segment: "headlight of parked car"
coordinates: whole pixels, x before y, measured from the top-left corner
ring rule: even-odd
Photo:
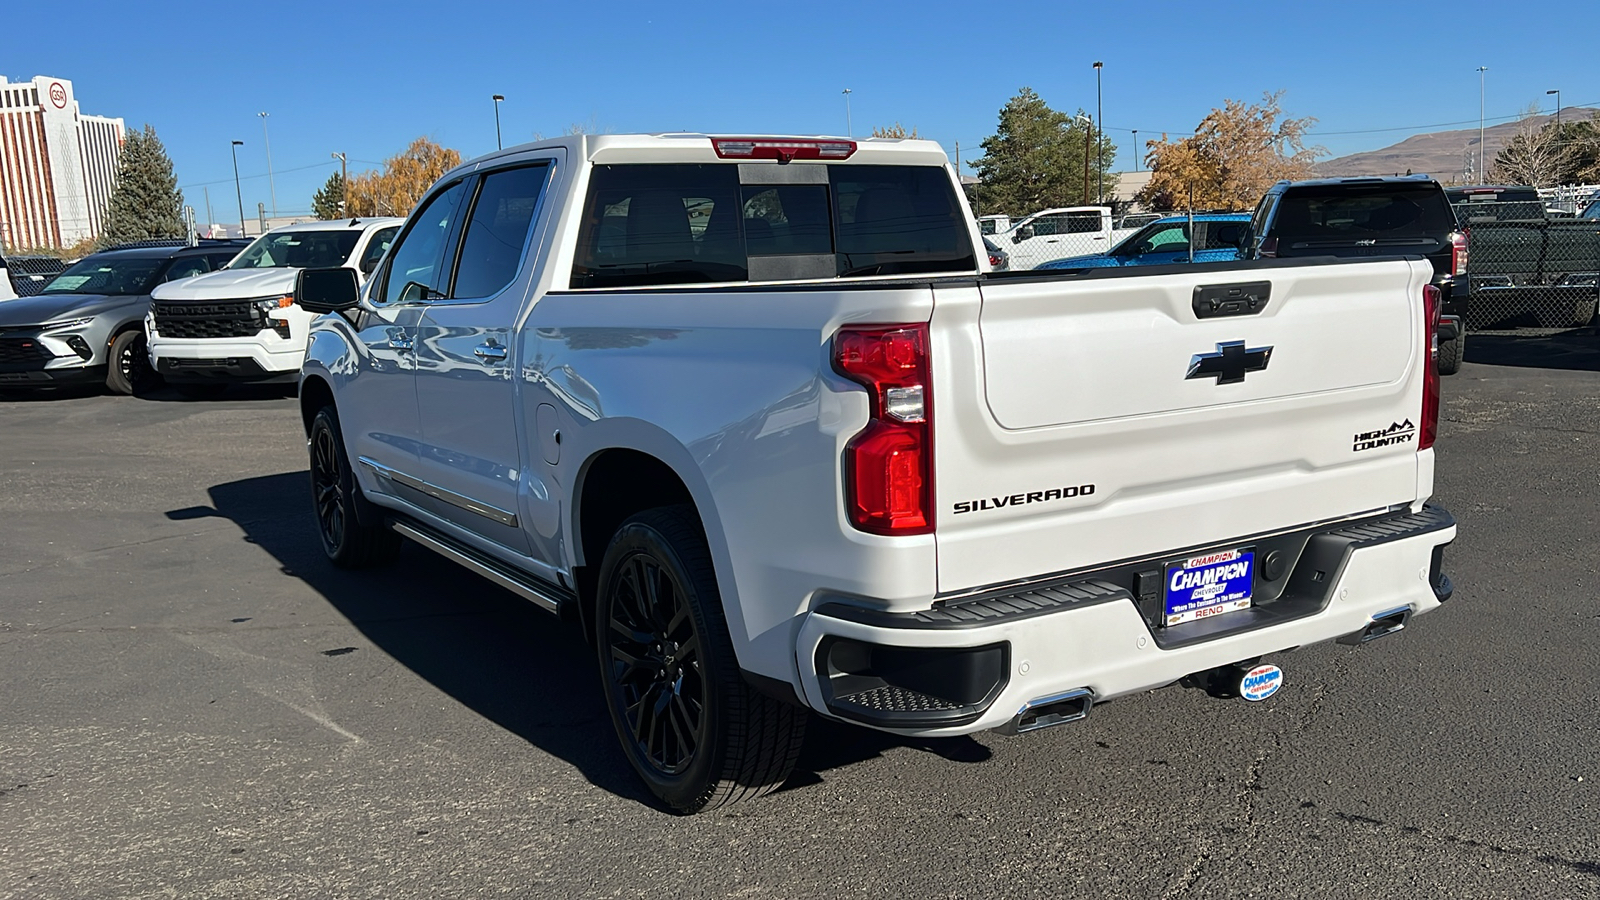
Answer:
[[[81,327],[93,322],[95,317],[91,316],[56,321],[44,324],[41,328],[42,331]]]
[[[269,312],[277,309],[290,307],[293,303],[293,295],[260,299],[255,302],[257,307],[264,312]]]

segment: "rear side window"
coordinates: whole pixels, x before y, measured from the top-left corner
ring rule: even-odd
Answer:
[[[1350,240],[1440,237],[1454,230],[1455,220],[1442,190],[1436,185],[1401,186],[1385,185],[1366,188],[1335,186],[1295,189],[1286,192],[1278,204],[1272,230],[1282,241]]]
[[[548,165],[537,165],[492,172],[485,176],[468,218],[451,296],[467,298],[490,297],[508,286],[517,274],[527,239],[549,172]]]
[[[641,286],[738,281],[755,280],[949,271],[976,268],[967,228],[945,170],[923,166],[826,166],[827,182],[811,171],[787,184],[741,184],[739,164],[651,165],[596,166],[592,173],[571,283],[573,288]],[[750,181],[772,174],[758,169]]]

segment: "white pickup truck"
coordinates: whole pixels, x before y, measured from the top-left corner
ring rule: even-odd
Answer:
[[[1021,219],[992,237],[1010,256],[1012,269],[1031,269],[1043,263],[1063,258],[1104,253],[1141,226],[1144,222],[1128,227],[1116,227],[1111,208],[1097,205],[1042,210]]]
[[[298,378],[312,316],[291,302],[296,277],[300,268],[346,266],[361,279],[373,270],[404,220],[383,217],[315,222],[286,226],[267,232],[242,251],[225,269],[197,277],[163,284],[154,289],[146,326],[150,366],[182,392],[198,395],[214,394],[232,382],[293,382]]]
[[[349,568],[392,560],[402,535],[575,623],[594,646],[608,711],[632,767],[665,804],[689,813],[773,789],[787,777],[813,713],[907,736],[1026,731],[1084,718],[1095,703],[1190,679],[1221,693],[1262,700],[1285,682],[1265,656],[1336,637],[1352,644],[1395,632],[1452,596],[1442,552],[1456,535],[1453,517],[1431,504],[1439,393],[1434,354],[1439,303],[1426,259],[1279,260],[1051,273],[990,273],[944,152],[931,141],[669,135],[579,135],[507,149],[452,170],[425,197],[364,289],[349,268],[304,270],[295,291],[300,306],[318,313],[299,384],[319,533],[329,559]]]

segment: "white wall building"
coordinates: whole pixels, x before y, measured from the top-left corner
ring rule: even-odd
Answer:
[[[81,115],[70,80],[37,75],[29,82],[10,82],[0,75],[0,240],[14,248],[68,247],[99,233],[114,183],[125,128],[123,119]]]

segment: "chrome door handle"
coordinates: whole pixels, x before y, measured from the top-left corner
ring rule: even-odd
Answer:
[[[474,353],[480,360],[487,361],[504,361],[507,357],[507,348],[497,345],[488,344],[484,345],[480,345],[474,349]]]
[[[413,342],[410,338],[402,337],[391,337],[388,342],[389,348],[404,352],[413,350]]]

